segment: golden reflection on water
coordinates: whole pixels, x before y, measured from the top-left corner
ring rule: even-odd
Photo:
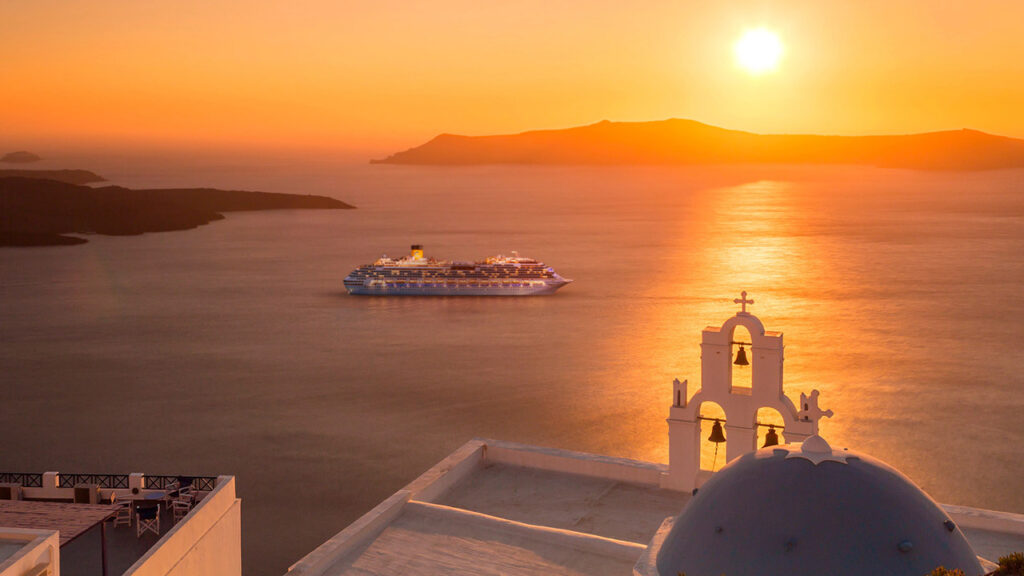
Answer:
[[[626,377],[647,408],[643,416],[657,432],[640,438],[639,455],[666,463],[668,444],[664,421],[667,416],[672,378],[688,379],[690,397],[700,386],[700,333],[708,325],[719,325],[740,310],[732,301],[744,289],[755,302],[750,310],[771,330],[785,332],[786,353],[784,384],[786,393],[797,403],[800,393],[820,389],[823,409],[834,408],[838,418],[822,421],[821,430],[831,442],[841,445],[847,440],[847,427],[856,420],[857,406],[849,404],[849,396],[842,394],[831,377],[835,374],[835,364],[826,360],[827,352],[841,337],[857,339],[855,323],[837,327],[836,320],[852,313],[831,299],[825,306],[826,294],[816,292],[814,287],[843,285],[844,271],[833,266],[826,246],[815,241],[813,221],[799,210],[797,185],[789,182],[761,181],[728,188],[702,191],[695,196],[695,210],[705,215],[697,229],[677,227],[669,260],[644,293],[653,303],[637,321],[648,328],[641,337],[613,344],[629,347],[625,354],[646,360]],[[708,439],[712,423],[702,424],[702,467],[711,468],[715,447]],[[721,409],[710,405],[701,409],[711,417],[721,416]],[[780,415],[768,413],[761,422],[782,424]],[[750,368],[737,368],[736,377],[749,379]],[[763,445],[767,427],[758,430],[758,446]],[[724,446],[719,449],[718,468],[722,465]]]

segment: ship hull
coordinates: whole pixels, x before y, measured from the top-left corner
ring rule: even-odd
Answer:
[[[552,294],[569,282],[560,282],[541,285],[521,286],[464,286],[414,285],[406,286],[384,285],[345,285],[348,292],[353,295],[386,296],[535,296]]]
[[[345,288],[351,295],[396,296],[526,296],[551,294],[572,281],[558,275],[553,269],[534,259],[520,257],[515,251],[511,257],[500,255],[476,262],[452,262],[423,257],[422,245],[413,245],[411,255],[400,259],[382,257],[372,264],[358,267],[343,279]]]

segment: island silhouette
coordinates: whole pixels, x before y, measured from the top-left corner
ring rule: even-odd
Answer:
[[[21,177],[39,179],[46,179],[75,184],[87,184],[101,182],[105,182],[104,178],[88,170],[74,169],[40,170],[22,169],[0,169],[0,178],[11,177]]]
[[[631,164],[695,165],[718,164],[848,164],[923,170],[977,170],[1024,167],[1024,141],[966,129],[901,135],[846,136],[799,134],[761,134],[721,128],[688,119],[669,119],[649,122],[602,122],[574,128],[530,131],[517,134],[484,136],[440,135],[420,146],[371,162],[382,164],[461,165],[490,164],[620,165]]]
[[[0,162],[13,163],[31,163],[40,161],[41,157],[34,153],[25,150],[21,150],[4,154],[0,159]]]
[[[335,199],[322,196],[198,188],[190,189],[131,189],[115,186],[93,188],[69,182],[46,178],[46,171],[39,171],[44,177],[0,177],[0,246],[48,246],[86,243],[86,239],[68,234],[135,235],[150,232],[191,229],[225,217],[220,212],[285,209],[350,209],[355,207]]]

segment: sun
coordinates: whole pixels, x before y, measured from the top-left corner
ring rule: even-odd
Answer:
[[[763,28],[748,29],[736,43],[734,48],[738,65],[753,74],[761,74],[773,71],[777,68],[783,49],[782,43],[777,35],[771,31]]]

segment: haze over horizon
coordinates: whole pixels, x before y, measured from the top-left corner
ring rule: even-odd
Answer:
[[[686,118],[725,128],[761,133],[895,134],[966,128],[1017,138],[1024,138],[1024,39],[1017,24],[1024,20],[1024,3],[991,1],[941,7],[922,0],[836,4],[740,2],[728,6],[646,2],[638,7],[571,2],[551,5],[537,1],[485,6],[462,0],[435,3],[315,1],[296,7],[261,0],[247,5],[76,0],[7,3],[0,7],[0,50],[5,56],[5,83],[18,89],[0,92],[0,146],[11,149],[34,148],[318,150],[369,157],[418,145],[441,133],[485,135],[584,125],[602,120],[633,121]],[[781,41],[780,61],[766,73],[748,73],[734,62],[734,47],[745,30],[770,29]]]

